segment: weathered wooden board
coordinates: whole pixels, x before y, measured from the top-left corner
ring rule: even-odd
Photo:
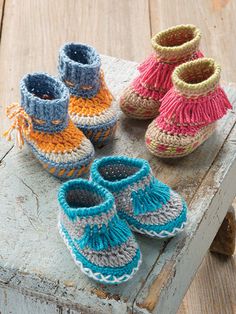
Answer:
[[[187,200],[190,205],[189,222],[185,232],[174,239],[167,241],[152,240],[141,236],[137,237],[143,253],[144,260],[140,270],[130,282],[114,287],[97,284],[83,275],[73,262],[56,229],[58,207],[56,197],[60,182],[44,171],[27,148],[21,153],[14,147],[4,158],[0,170],[2,181],[0,193],[1,206],[0,237],[0,287],[6,290],[6,305],[15,293],[20,300],[19,291],[29,300],[25,303],[33,305],[36,299],[40,299],[44,305],[48,302],[52,309],[65,309],[70,308],[76,311],[96,313],[124,313],[130,311],[137,313],[145,313],[149,311],[171,314],[176,310],[185,292],[205,253],[214,237],[235,194],[236,155],[235,134],[235,113],[231,112],[219,123],[216,133],[203,145],[192,154],[180,160],[164,161],[150,155],[145,149],[144,136],[147,122],[132,121],[120,113],[119,127],[114,142],[96,152],[98,157],[107,154],[124,154],[148,159],[155,173],[159,178],[179,191]],[[103,65],[108,84],[117,99],[123,89],[136,74],[136,63],[103,56]],[[236,104],[236,94],[233,87],[227,85],[225,89],[232,103]],[[54,308],[53,303],[57,304]]]

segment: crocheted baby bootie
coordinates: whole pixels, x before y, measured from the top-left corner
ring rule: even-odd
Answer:
[[[141,255],[140,250],[136,241],[125,221],[121,220],[117,214],[114,198],[110,192],[102,187],[95,183],[80,179],[67,181],[61,186],[58,197],[61,208],[59,219],[59,230],[76,264],[80,267],[81,271],[93,279],[103,283],[116,284],[124,282],[130,279],[137,271],[141,263]]]
[[[156,156],[169,158],[172,157],[179,157],[187,155],[193,151],[208,138],[212,134],[216,127],[215,121],[226,115],[227,109],[231,109],[232,107],[223,90],[219,85],[221,67],[212,59],[202,58],[201,59],[185,63],[176,68],[172,75],[172,79],[174,86],[164,97],[160,109],[160,114],[149,126],[146,133],[146,145],[150,152]]]
[[[171,75],[175,67],[180,64],[193,59],[196,59],[203,56],[201,52],[198,50],[201,36],[199,29],[192,25],[180,25],[168,29],[156,34],[152,39],[151,42],[155,52],[150,56],[138,67],[139,75],[124,92],[120,100],[120,106],[123,112],[129,117],[139,119],[149,119],[154,118],[158,115],[160,103],[162,98],[172,86]]]
[[[77,129],[68,117],[68,111],[69,95],[68,90],[62,82],[53,77],[43,73],[27,74],[22,80],[20,84],[21,96],[21,106],[17,104],[13,104],[7,107],[7,115],[10,119],[14,119],[13,126],[4,134],[10,141],[12,130],[18,131],[16,138],[21,149],[25,139],[31,148],[33,153],[47,171],[57,177],[64,179],[75,178],[88,171],[94,152],[92,144],[84,135],[81,131]]]
[[[114,196],[118,213],[121,218],[126,220],[130,226],[132,230],[153,237],[162,238],[171,237],[183,230],[186,220],[186,213],[187,209],[186,204],[182,198],[168,186],[156,179],[153,175],[149,164],[146,160],[140,159],[130,158],[123,156],[115,156],[113,157],[105,157],[99,160],[95,160],[91,167],[91,176],[92,180],[108,189]]]
[[[59,73],[61,78],[68,88],[71,94],[69,108],[69,114],[74,124],[83,131],[86,136],[91,140],[93,144],[103,145],[109,141],[113,136],[117,125],[117,118],[112,106],[112,102],[113,98],[106,85],[103,73],[101,69],[101,61],[100,57],[94,48],[83,44],[70,43],[65,45],[60,49],[59,60]]]

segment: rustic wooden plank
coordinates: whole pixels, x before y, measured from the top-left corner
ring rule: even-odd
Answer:
[[[236,51],[236,47],[232,39],[232,35],[236,29],[235,10],[236,12],[236,2],[228,0],[201,0],[197,1],[181,0],[176,1],[168,0],[164,1],[160,0],[150,0],[150,10],[152,34],[171,26],[178,24],[184,24],[186,23],[195,24],[202,30],[202,38],[201,47],[206,56],[215,58],[222,66],[222,76],[224,80],[236,82],[236,61],[235,57]]]
[[[194,314],[198,313],[221,314],[231,314],[236,313],[236,289],[235,291],[236,274],[235,270],[236,256],[229,258],[215,254],[208,253],[196,275],[190,287],[178,312],[178,314]]]
[[[86,42],[95,46],[99,52],[118,56],[131,59],[142,59],[150,48],[149,41],[150,33],[148,9],[148,4],[145,0],[141,0],[135,3],[131,1],[122,0],[117,2],[108,0],[79,1],[73,0],[58,0],[55,5],[55,0],[21,0],[17,1],[11,0],[7,0],[5,6],[4,21],[1,45],[0,50],[0,84],[1,88],[0,95],[0,102],[3,106],[0,112],[1,117],[4,117],[4,105],[19,100],[19,90],[18,92],[19,81],[25,73],[35,71],[44,71],[53,74],[57,74],[57,67],[58,49],[64,42],[73,41],[79,41]],[[8,126],[8,121],[4,118],[0,123],[0,132]]]
[[[59,181],[46,173],[27,149],[20,153],[14,148],[5,158],[6,167],[0,170],[3,181],[0,193],[1,200],[0,245],[0,254],[5,257],[0,263],[10,275],[3,275],[7,280],[7,286],[26,291],[33,291],[46,299],[59,300],[64,304],[68,304],[72,307],[76,305],[82,308],[87,305],[95,312],[109,313],[111,303],[114,313],[125,312],[132,309],[133,305],[138,295],[135,307],[137,311],[145,311],[146,306],[144,299],[148,296],[149,286],[154,285],[154,296],[160,284],[168,283],[167,287],[169,288],[168,278],[172,278],[172,267],[173,255],[182,250],[187,238],[192,239],[194,230],[201,220],[204,214],[205,207],[191,207],[190,222],[186,233],[168,242],[147,239],[143,236],[138,237],[144,257],[144,262],[139,272],[129,283],[117,287],[103,286],[93,282],[82,274],[73,263],[56,230],[56,215],[58,207],[56,197]],[[108,154],[127,154],[137,157],[143,157],[150,160],[156,175],[167,183],[175,183],[178,190],[190,200],[194,194],[197,198],[199,187],[209,171],[214,160],[235,123],[235,114],[231,112],[219,125],[216,135],[191,155],[185,158],[185,162],[166,163],[150,155],[146,150],[143,144],[145,128],[147,123],[140,123],[129,120],[120,113],[120,119],[119,126],[115,140],[109,145],[97,151],[97,156]],[[103,57],[103,63],[108,83],[115,97],[118,98],[125,85],[137,74],[135,63],[108,57]],[[231,87],[227,87],[226,92],[230,95],[231,101],[235,102],[236,98]],[[191,192],[185,187],[191,183],[193,176],[198,184],[191,185]],[[186,178],[183,173],[184,165],[186,169]],[[194,272],[199,265],[193,264]],[[159,272],[161,275],[156,283],[156,278]],[[216,181],[207,181],[209,186]],[[163,267],[168,259],[170,263]],[[11,272],[16,269],[13,278]],[[184,285],[180,287],[183,294]],[[10,188],[14,183],[14,190]],[[215,235],[210,233],[209,238]],[[23,270],[23,275],[18,272]],[[224,153],[222,159],[226,158]],[[145,284],[147,277],[149,281]],[[161,271],[162,267],[166,272]],[[177,304],[176,299],[173,305]],[[177,183],[175,178],[179,178]],[[200,258],[195,260],[200,262]],[[8,246],[6,251],[6,242]]]
[[[72,2],[68,0],[68,6],[61,11],[61,1],[58,1],[58,8],[53,6],[49,1],[41,1],[42,5],[38,2],[32,2],[25,1],[19,4],[19,9],[17,2],[9,1],[11,9],[8,8],[8,17],[5,29],[7,35],[5,37],[5,48],[1,48],[0,63],[1,73],[6,73],[2,76],[1,87],[0,96],[2,101],[2,90],[7,98],[7,102],[15,100],[18,92],[18,80],[25,71],[40,70],[44,70],[55,74],[56,68],[56,61],[57,53],[54,41],[57,41],[57,48],[65,40],[79,40],[88,41],[98,47],[101,47],[100,51],[105,53],[116,54],[119,48],[119,55],[124,57],[141,59],[147,54],[148,50],[149,36],[139,36],[146,29],[146,13],[143,15],[146,10],[146,6],[139,8],[139,12],[137,12],[133,3],[119,5],[119,10],[112,10],[113,3],[106,9],[105,1],[93,2],[92,7],[83,9],[79,11],[77,6],[73,6]],[[107,291],[99,286],[92,289],[94,295],[98,294],[99,298],[117,298],[117,294],[111,295],[111,292]],[[120,124],[123,131],[127,131],[130,126],[135,129],[139,136],[143,136],[143,130],[145,126],[133,126],[131,121],[127,121]],[[108,36],[106,32],[105,33],[107,21],[104,17],[106,13],[114,11],[110,18],[111,31]],[[100,6],[105,14],[100,14],[101,17],[94,28],[93,21],[98,19],[96,15]],[[106,37],[106,51],[103,47],[100,36],[97,36],[98,33]],[[34,21],[34,28],[30,27],[31,36],[25,31],[32,20]],[[85,21],[81,15],[88,16],[88,14],[93,17],[80,25],[81,18]],[[133,21],[131,26],[127,20],[132,10]],[[24,34],[25,42],[18,39],[20,31]],[[139,144],[136,145],[134,136],[133,141],[134,148],[136,152]],[[113,13],[116,17],[115,19],[116,27],[113,26]],[[132,25],[140,28],[136,33]],[[178,183],[171,179],[170,183],[172,182],[174,187]],[[127,68],[123,67],[124,77],[126,74]],[[91,29],[99,29],[99,32],[92,32]],[[19,60],[16,56],[16,51],[20,55]],[[156,171],[159,170],[160,165],[156,165]],[[164,15],[168,18],[171,11]],[[185,13],[185,9],[181,7],[181,12]],[[46,29],[42,35],[40,29]],[[16,18],[16,13],[12,14],[15,9],[18,13]],[[37,34],[37,44],[35,41],[35,34]],[[91,23],[92,27],[84,27]],[[25,15],[25,21],[20,21]],[[122,41],[117,40],[121,35]],[[117,26],[123,30],[116,30]],[[13,32],[8,29],[15,28]],[[5,63],[4,69],[1,62]],[[232,62],[232,69],[236,69],[235,68]],[[144,254],[149,254],[147,249]],[[169,8],[173,11],[172,5],[168,4],[172,8]],[[68,24],[70,20],[68,28],[64,26]],[[132,41],[132,45],[126,43]],[[179,190],[183,191],[183,185]],[[180,19],[179,23],[185,22]],[[128,82],[124,80],[123,85]],[[42,12],[39,17],[38,12]],[[143,29],[143,19],[145,24]],[[14,87],[14,91],[9,90]],[[70,37],[73,33],[74,38]],[[190,194],[186,191],[185,195]],[[169,26],[173,25],[171,21]],[[124,8],[124,12],[120,8]],[[92,11],[94,15],[90,15]],[[8,70],[9,63],[11,65]],[[14,77],[18,74],[18,78]]]

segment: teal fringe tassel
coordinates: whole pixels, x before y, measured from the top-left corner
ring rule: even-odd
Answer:
[[[144,214],[148,212],[152,212],[155,211],[160,208],[170,200],[170,189],[168,186],[161,182],[156,179],[154,179],[144,190],[140,189],[131,193],[132,203],[134,211],[134,215]]]
[[[123,243],[127,241],[128,237],[130,237],[132,233],[125,222],[116,216],[114,216],[107,226],[104,223],[100,229],[96,225],[91,228],[88,224],[85,228],[85,231],[83,235],[77,242],[80,248],[83,249],[88,247],[89,248],[96,251],[105,250],[109,248],[114,247]]]

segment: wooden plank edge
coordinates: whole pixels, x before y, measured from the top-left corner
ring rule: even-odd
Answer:
[[[96,293],[88,295],[86,292],[78,290],[75,286],[65,282],[62,287],[62,284],[39,276],[41,275],[34,275],[16,270],[9,269],[9,272],[6,271],[6,266],[4,269],[0,267],[0,289],[6,290],[7,289],[13,289],[27,298],[33,298],[44,302],[56,304],[59,307],[66,307],[72,310],[80,312],[78,313],[101,314],[109,314],[111,307],[117,314],[123,311],[124,313],[128,312],[127,305],[124,301],[117,299],[117,296],[109,295],[111,296],[102,296],[98,297]]]
[[[173,299],[169,300],[169,307],[168,312],[165,307],[165,314],[169,313],[172,314],[177,308],[181,301],[180,295],[183,297],[189,285],[183,286],[181,293],[177,293],[178,289],[177,285],[181,280],[181,274],[186,275],[186,270],[189,271],[188,277],[190,283],[196,271],[193,269],[199,265],[213,240],[225,216],[227,211],[235,196],[235,186],[231,183],[235,180],[236,168],[235,150],[232,158],[233,162],[228,170],[221,174],[219,166],[221,162],[221,153],[227,145],[234,145],[234,139],[236,136],[236,126],[233,130],[227,138],[221,151],[213,163],[214,167],[211,168],[199,187],[198,192],[204,193],[204,182],[211,180],[215,173],[213,168],[217,169],[220,174],[216,183],[217,186],[213,186],[209,192],[209,197],[200,204],[198,199],[192,201],[189,207],[193,209],[197,207],[209,208],[206,215],[212,217],[208,226],[206,223],[207,218],[204,214],[201,218],[201,221],[196,224],[196,229],[192,230],[193,236],[183,238],[179,241],[174,239],[166,246],[166,251],[170,251],[170,257],[161,268],[157,261],[153,273],[158,273],[157,278],[148,279],[144,287],[139,293],[136,298],[133,309],[134,313],[139,313],[141,308],[154,313],[162,313],[164,309],[163,306],[166,295],[172,295]],[[194,261],[188,259],[190,252],[197,255]],[[222,204],[222,188],[225,187],[227,195],[225,195]],[[200,250],[196,250],[200,242],[204,247],[200,255]],[[188,254],[183,262],[182,257],[187,250]],[[189,270],[187,261],[193,262]],[[169,276],[163,276],[163,272]],[[160,280],[162,277],[167,280]],[[142,294],[147,295],[142,298]],[[209,231],[209,225],[212,229]],[[203,233],[207,230],[207,234]],[[222,186],[219,186],[221,181]],[[179,263],[181,258],[181,264]],[[174,284],[176,284],[174,289]]]

